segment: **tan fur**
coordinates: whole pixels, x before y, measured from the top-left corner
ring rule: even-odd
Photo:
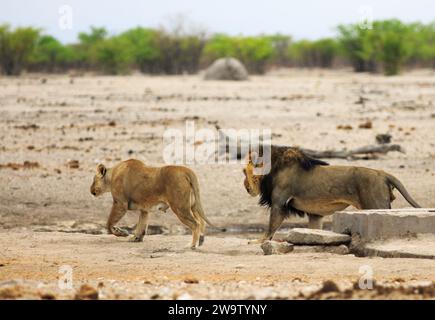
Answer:
[[[206,222],[211,224],[205,216],[202,208],[197,177],[191,169],[180,166],[173,166],[153,167],[147,166],[138,160],[131,159],[120,163],[112,168],[107,168],[100,163],[97,167],[97,171],[90,189],[93,196],[98,196],[106,192],[112,192],[113,204],[107,224],[108,232],[117,236],[127,236],[128,232],[115,226],[125,214],[127,210],[140,210],[139,220],[136,227],[132,241],[142,241],[148,222],[148,211],[155,206],[164,212],[169,206],[182,223],[186,225],[192,232],[193,239],[191,245],[192,250],[203,243]]]
[[[395,199],[392,191],[395,187],[413,207],[420,207],[411,197],[398,179],[384,171],[352,166],[315,165],[308,169],[303,169],[299,163],[311,158],[303,158],[304,154],[297,150],[292,149],[272,159],[272,169],[271,173],[273,180],[273,191],[271,191],[271,212],[268,232],[259,242],[272,238],[275,232],[288,214],[287,207],[309,214],[309,228],[322,228],[321,218],[344,209],[349,206],[353,206],[358,209],[391,209],[391,202]],[[262,194],[261,185],[264,175],[254,175],[253,169],[262,165],[254,162],[249,154],[247,164],[243,171],[245,176],[244,184],[247,191],[251,196],[257,196]]]

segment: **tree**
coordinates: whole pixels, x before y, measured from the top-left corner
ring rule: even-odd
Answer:
[[[52,36],[44,35],[39,38],[36,44],[34,51],[31,58],[31,64],[35,69],[44,70],[48,72],[53,72],[59,70],[68,68],[70,64],[74,62],[75,58],[73,49],[69,46],[65,46]]]
[[[0,25],[0,63],[2,72],[8,75],[19,75],[21,72],[28,64],[38,39],[40,32],[38,29],[28,27],[24,28],[17,28],[11,32],[9,25]]]
[[[161,53],[158,47],[157,40],[158,36],[157,32],[151,29],[147,29],[139,27],[123,32],[119,37],[123,39],[131,57],[133,63],[135,67],[139,68],[143,72],[149,72],[153,70],[155,64],[156,64]]]
[[[78,34],[79,41],[78,45],[74,46],[76,52],[77,58],[79,62],[79,66],[86,68],[94,67],[96,62],[96,49],[97,45],[104,41],[107,37],[107,32],[105,28],[101,27],[100,28],[92,26],[89,33],[82,32]]]
[[[355,72],[376,71],[375,52],[373,42],[373,33],[371,29],[362,28],[357,24],[352,24],[350,25],[342,25],[338,26],[339,35],[338,40],[341,46],[341,52],[350,60]]]
[[[128,46],[129,44],[127,40],[123,37],[117,36],[98,42],[96,45],[95,43],[93,60],[98,68],[100,68],[104,73],[113,74],[120,74],[127,73],[133,63],[133,58],[132,53]]]
[[[373,23],[374,37],[374,45],[378,59],[382,63],[384,72],[387,75],[394,75],[398,74],[404,62],[411,56],[412,48],[410,45],[412,37],[411,28],[398,20],[392,19],[393,20],[378,21]]]

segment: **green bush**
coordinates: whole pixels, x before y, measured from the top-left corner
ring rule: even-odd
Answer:
[[[154,68],[153,67],[157,62],[161,53],[158,47],[157,41],[158,37],[158,33],[155,30],[138,27],[127,31],[119,35],[119,39],[123,41],[125,46],[128,51],[129,59],[131,59],[132,65],[133,67],[138,69],[143,72],[152,72]]]
[[[372,29],[363,29],[356,25],[339,26],[339,40],[342,47],[342,51],[350,60],[356,71],[374,71],[381,65],[385,75],[394,75],[399,73],[404,64],[412,59],[421,61],[433,59],[434,46],[433,35],[433,27],[412,24],[408,26],[396,19],[391,20],[375,21]]]
[[[75,53],[77,58],[79,67],[87,69],[91,68],[95,68],[98,61],[96,50],[98,45],[99,45],[107,39],[107,32],[105,28],[92,27],[89,33],[80,32],[78,36],[79,43],[74,46]]]
[[[17,28],[13,30],[7,25],[0,25],[0,71],[5,74],[16,75],[26,68],[31,71],[61,72],[73,68],[85,70],[93,70],[111,74],[127,73],[134,69],[147,73],[179,74],[184,73],[196,73],[201,66],[206,67],[218,58],[231,56],[240,60],[251,73],[264,73],[270,66],[286,66],[331,68],[335,65],[352,65],[355,71],[376,71],[381,70],[388,75],[398,74],[403,67],[435,67],[435,22],[427,24],[416,23],[406,24],[395,19],[375,21],[372,29],[365,29],[356,24],[339,25],[336,39],[328,38],[311,41],[307,40],[292,42],[291,37],[286,35],[234,36],[219,34],[208,37],[199,32],[186,33],[180,28],[171,31],[137,27],[110,37],[105,28],[92,27],[88,32],[79,33],[77,43],[65,45],[50,35],[41,34],[37,28]]]
[[[94,48],[93,62],[99,69],[105,73],[110,74],[124,74],[129,72],[130,67],[134,62],[134,58],[130,49],[128,45],[129,43],[126,38],[121,36],[116,36],[97,43]]]
[[[0,60],[1,70],[4,74],[11,75],[19,75],[24,68],[29,64],[32,55],[38,39],[40,31],[37,29],[28,27],[24,28],[17,28],[12,31],[8,25],[0,25]]]
[[[302,67],[315,67],[328,68],[332,67],[334,60],[337,55],[338,51],[338,46],[337,42],[333,39],[326,38],[315,41],[304,40],[298,41],[290,45],[288,49],[288,53],[289,59],[292,65]]]
[[[274,55],[274,49],[272,39],[266,36],[250,37],[232,37],[222,34],[218,34],[211,38],[207,43],[204,49],[204,59],[207,63],[211,63],[212,61],[222,57],[235,57],[245,64],[249,71],[253,73],[265,73],[265,67]]]
[[[52,36],[45,36],[40,37],[36,44],[34,51],[32,55],[30,63],[32,68],[33,69],[41,71],[41,70],[49,72],[63,71],[72,66],[76,59],[74,49],[70,46],[65,46]]]
[[[186,34],[182,35],[178,34],[171,34],[163,31],[159,31],[157,39],[157,44],[160,53],[157,65],[157,69],[164,73],[169,74],[194,73],[198,71],[199,65],[205,42],[203,35],[199,34]]]
[[[412,34],[409,38],[410,44],[412,50],[410,60],[413,65],[419,66],[430,67],[435,68],[435,21],[433,23],[426,25],[419,23],[412,24],[410,27]]]
[[[375,49],[378,60],[382,63],[384,72],[387,75],[397,75],[405,61],[410,57],[412,52],[411,41],[413,34],[411,28],[398,20],[386,20],[382,21],[374,22],[373,27],[373,36]]]
[[[373,33],[371,29],[364,29],[356,24],[352,24],[348,25],[342,25],[338,26],[339,35],[338,40],[341,46],[340,50],[343,55],[348,58],[351,64],[356,72],[375,71],[377,67],[376,62],[375,51],[373,37]]]

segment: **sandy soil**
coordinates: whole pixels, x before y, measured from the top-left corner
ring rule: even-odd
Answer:
[[[318,253],[264,257],[258,246],[248,246],[246,239],[257,235],[209,235],[204,247],[194,253],[184,248],[190,237],[171,212],[153,214],[151,222],[156,232],[164,230],[164,235],[150,235],[140,244],[101,234],[111,203],[110,194],[96,200],[88,192],[96,163],[103,162],[109,166],[129,158],[137,158],[153,165],[163,165],[163,132],[170,127],[184,129],[185,120],[194,120],[196,128],[213,128],[216,123],[223,128],[272,128],[274,143],[299,146],[313,149],[352,148],[374,143],[376,133],[391,133],[394,143],[400,144],[407,153],[392,152],[375,160],[330,160],[335,164],[361,165],[386,170],[400,178],[414,198],[425,207],[435,207],[435,72],[419,71],[395,77],[350,73],[346,71],[285,71],[251,78],[249,82],[205,82],[198,76],[153,77],[143,76],[109,77],[96,76],[74,77],[63,75],[30,75],[17,78],[0,78],[0,238],[0,296],[7,297],[1,290],[12,290],[11,297],[39,297],[36,293],[46,290],[54,292],[56,297],[71,298],[82,283],[89,283],[100,290],[100,297],[141,298],[273,298],[308,297],[330,279],[345,289],[360,278],[359,267],[368,264],[373,268],[376,281],[404,285],[435,279],[435,264],[433,260],[365,258]],[[243,177],[240,164],[189,165],[196,171],[200,181],[203,205],[211,221],[235,231],[241,226],[255,230],[266,225],[268,217],[264,208],[258,207],[255,199],[248,196],[242,185]],[[68,292],[57,289],[58,268],[65,263],[74,267],[74,290]],[[425,290],[416,295],[401,290],[398,297],[417,298],[428,297]],[[137,220],[135,213],[130,213],[120,224],[132,226]],[[393,207],[398,208],[410,206],[398,195]],[[306,224],[305,219],[291,219],[286,226]],[[385,291],[374,290],[370,297],[384,297]],[[371,130],[358,127],[367,121],[373,122]],[[364,104],[357,103],[361,96],[368,99]],[[186,283],[186,277],[195,277],[190,283]],[[352,126],[348,131],[337,126]],[[356,294],[339,297],[363,297]]]

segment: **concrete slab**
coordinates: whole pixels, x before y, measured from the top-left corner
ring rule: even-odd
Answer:
[[[329,231],[325,230],[302,228],[293,228],[289,233],[286,239],[289,243],[300,245],[338,245],[350,242],[351,238],[349,235],[336,233]]]
[[[343,245],[300,245],[294,246],[294,248],[293,252],[296,253],[331,253],[335,254],[344,255],[349,254],[349,248],[345,245],[341,244]]]
[[[414,258],[435,259],[435,234],[420,234],[413,238],[380,240],[365,244],[363,251],[363,256],[378,256],[388,258]]]
[[[404,209],[380,210],[341,211],[333,214],[332,230],[337,233],[359,234],[362,241],[367,241],[420,234],[431,233],[435,234],[435,208],[409,208]]]

